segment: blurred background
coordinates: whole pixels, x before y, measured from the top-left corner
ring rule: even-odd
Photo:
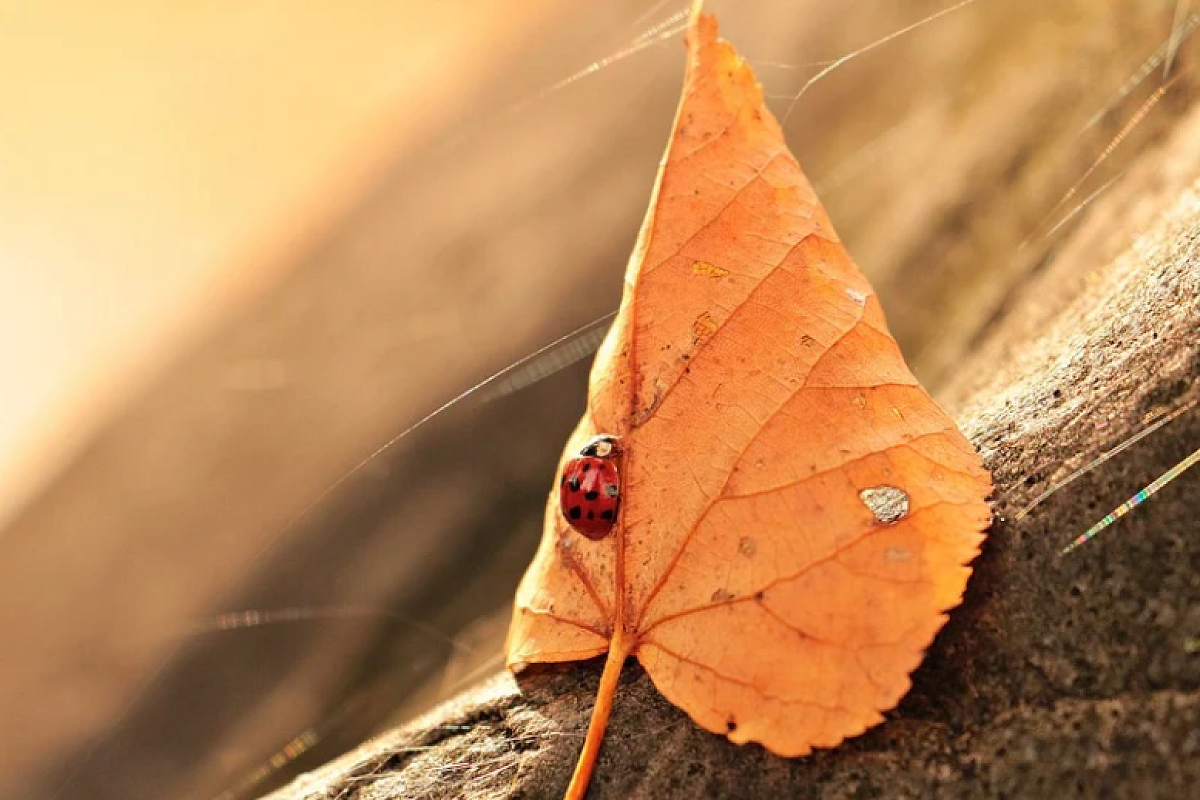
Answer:
[[[493,372],[615,309],[626,259],[642,217],[679,93],[686,3],[648,0],[398,3],[0,3],[0,584],[0,797],[115,800],[253,797],[497,669],[510,595],[538,540],[542,506],[561,445],[583,407],[586,360],[489,404],[463,402],[326,492],[394,434]],[[1138,199],[1120,194],[1120,177],[1195,98],[1193,31],[1200,17],[1183,1],[711,0],[725,33],[755,67],[778,115],[833,60],[868,47],[799,95],[784,129],[856,259],[875,282],[904,350],[935,393],[956,378],[955,367],[1091,203],[1109,203],[1136,217]]]

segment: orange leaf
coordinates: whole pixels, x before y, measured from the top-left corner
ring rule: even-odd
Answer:
[[[626,656],[636,655],[662,694],[705,728],[738,743],[754,741],[783,756],[801,756],[815,747],[832,747],[878,723],[910,688],[909,675],[961,596],[989,520],[990,479],[968,441],[913,377],[888,331],[877,296],[844,249],[764,101],[753,71],[718,34],[714,18],[693,13],[683,96],[648,215],[629,266],[621,309],[592,369],[588,409],[566,449],[564,464],[595,434],[618,436],[621,503],[616,525],[596,542],[577,533],[561,514],[557,486],[548,503],[542,544],[518,591],[508,645],[509,668],[609,654],[593,719],[568,797],[582,797],[603,733],[618,675]]]

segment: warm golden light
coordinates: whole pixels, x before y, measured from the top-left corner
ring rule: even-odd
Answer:
[[[0,190],[0,518],[4,517],[154,367],[231,305],[271,280],[288,250],[300,245],[370,181],[372,171],[452,108],[480,65],[552,3],[524,2],[514,9],[476,0],[435,3],[299,3],[262,0],[238,4],[141,3],[0,3]]]

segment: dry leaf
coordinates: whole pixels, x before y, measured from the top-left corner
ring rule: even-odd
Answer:
[[[738,743],[754,741],[783,756],[798,756],[837,744],[879,722],[910,688],[909,675],[961,596],[989,520],[990,479],[969,443],[914,379],[890,335],[873,289],[850,259],[764,102],[755,75],[729,44],[718,39],[715,19],[693,12],[683,97],[648,215],[629,265],[621,310],[593,366],[587,411],[566,449],[564,464],[598,433],[618,436],[622,505],[610,534],[593,542],[572,529],[561,513],[557,486],[547,506],[544,540],[517,594],[508,647],[509,668],[609,655],[591,725],[568,797],[582,797],[598,750],[621,665],[635,654],[663,695],[705,728]]]

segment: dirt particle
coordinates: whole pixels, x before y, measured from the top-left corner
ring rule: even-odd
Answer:
[[[873,514],[878,522],[885,524],[892,524],[907,516],[909,509],[909,495],[903,490],[893,486],[883,485],[862,490],[859,494],[861,500]]]

